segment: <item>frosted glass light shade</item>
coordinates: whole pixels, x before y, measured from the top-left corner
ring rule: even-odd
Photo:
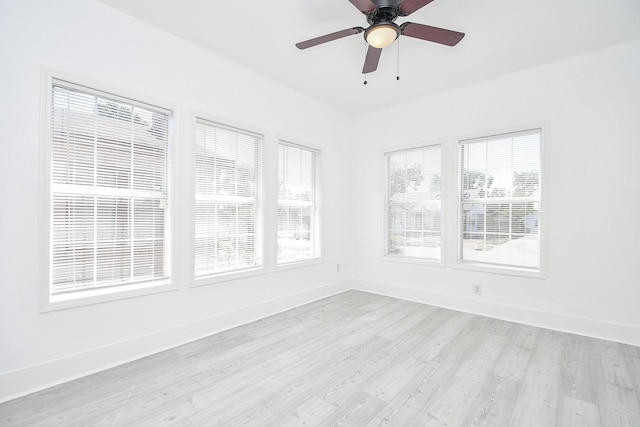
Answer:
[[[398,31],[397,26],[385,24],[381,24],[383,25],[378,25],[371,28],[367,32],[365,38],[369,45],[375,48],[383,48],[393,43],[398,36]]]

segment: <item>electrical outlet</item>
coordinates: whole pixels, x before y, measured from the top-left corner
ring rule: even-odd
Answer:
[[[336,271],[339,272],[340,270],[340,264],[337,264]]]
[[[481,295],[482,293],[482,288],[480,284],[474,284],[473,287],[473,293],[476,295]]]

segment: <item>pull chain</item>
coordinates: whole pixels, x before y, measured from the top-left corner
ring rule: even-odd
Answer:
[[[398,38],[397,43],[397,73],[396,80],[399,81],[400,79],[399,75],[400,61],[400,38]]]
[[[364,80],[363,84],[366,85],[367,85],[367,73],[364,73]],[[368,51],[368,45],[365,41],[365,58]]]

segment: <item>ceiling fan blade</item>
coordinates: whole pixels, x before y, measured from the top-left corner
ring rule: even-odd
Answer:
[[[363,32],[365,28],[359,27],[355,27],[353,28],[347,29],[328,34],[304,41],[302,42],[296,43],[296,47],[300,49],[304,49],[338,39],[345,37]]]
[[[372,2],[371,0],[349,0],[355,7],[363,13],[366,14],[370,13],[374,11],[376,7]]]
[[[368,48],[362,73],[365,74],[375,71],[377,69],[382,50],[382,49],[369,46]]]
[[[421,8],[432,2],[434,0],[404,0],[399,6],[398,10],[400,16],[407,16],[415,12]]]
[[[424,40],[450,46],[454,46],[461,41],[465,34],[459,32],[421,24],[408,22],[400,25],[400,31],[402,35]]]

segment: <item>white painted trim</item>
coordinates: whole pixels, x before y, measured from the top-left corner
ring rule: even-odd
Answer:
[[[380,150],[381,184],[381,210],[382,214],[380,228],[381,232],[378,240],[378,251],[381,255],[381,261],[413,264],[434,267],[446,267],[448,240],[447,223],[448,213],[447,201],[449,197],[446,191],[449,179],[446,173],[449,168],[447,165],[448,160],[447,149],[448,140],[443,137],[408,144],[386,147]],[[440,145],[441,179],[441,229],[440,260],[403,256],[391,256],[385,253],[388,247],[388,199],[387,188],[389,176],[388,173],[387,156],[394,153],[431,147]]]
[[[550,198],[548,192],[549,160],[548,156],[549,134],[550,122],[546,121],[541,122],[518,126],[513,126],[481,132],[463,134],[455,136],[455,165],[454,169],[457,176],[460,165],[459,145],[464,141],[490,139],[496,136],[528,132],[539,129],[541,138],[541,159],[540,182],[541,196],[540,203],[542,207],[539,220],[540,228],[539,239],[539,267],[530,269],[525,267],[521,267],[488,263],[477,261],[467,261],[462,259],[462,242],[460,238],[462,224],[461,205],[458,198],[460,183],[458,177],[454,180],[456,184],[455,190],[450,194],[456,194],[456,223],[455,238],[455,257],[451,256],[452,268],[456,269],[542,279],[547,279],[547,257],[548,251],[547,238],[549,202]]]
[[[601,320],[545,311],[478,300],[464,297],[426,291],[419,289],[354,279],[352,283],[353,289],[455,310],[538,327],[633,345],[640,346],[640,327],[631,325],[609,322]]]
[[[267,177],[266,170],[266,130],[243,123],[198,110],[190,113],[185,120],[188,124],[188,129],[183,140],[188,142],[183,145],[188,155],[188,160],[184,161],[190,165],[184,175],[188,181],[189,199],[184,205],[189,207],[189,212],[185,216],[185,220],[188,225],[188,233],[187,270],[189,287],[195,287],[204,286],[266,274],[269,272],[265,259],[267,249],[268,231],[265,220],[266,181]],[[259,155],[259,174],[257,204],[258,208],[258,231],[257,238],[258,244],[256,248],[260,251],[261,263],[253,267],[213,273],[196,277],[194,269],[195,263],[195,201],[196,197],[195,176],[195,160],[196,128],[199,122],[207,126],[216,127],[254,136],[260,139],[258,146]]]
[[[324,230],[323,197],[323,191],[325,187],[325,180],[323,170],[324,159],[323,158],[324,148],[321,144],[310,143],[294,138],[288,138],[280,134],[277,138],[275,149],[275,188],[278,189],[279,157],[279,149],[280,145],[288,146],[315,153],[316,157],[315,170],[316,168],[315,181],[316,187],[315,214],[314,223],[315,221],[316,236],[314,240],[314,248],[315,256],[311,258],[287,261],[279,263],[277,257],[277,247],[278,243],[277,232],[277,210],[279,203],[277,191],[273,193],[275,197],[276,229],[274,247],[275,264],[274,271],[279,271],[319,264],[323,263],[322,258],[324,243]]]
[[[174,276],[176,251],[172,242],[175,237],[175,193],[177,193],[177,176],[174,172],[177,160],[177,134],[182,125],[178,116],[179,107],[168,102],[124,88],[117,87],[95,80],[45,66],[40,67],[40,130],[39,155],[40,171],[38,192],[38,227],[39,241],[37,270],[38,280],[38,312],[42,313],[131,298],[158,293],[177,290],[181,288]],[[146,105],[157,110],[166,110],[170,117],[169,124],[167,194],[167,203],[169,207],[166,213],[165,243],[167,264],[165,278],[141,283],[133,283],[120,286],[74,293],[57,299],[52,297],[50,293],[51,195],[51,123],[52,85],[55,80],[65,81],[74,86],[83,86],[89,91],[103,92],[139,105]]]
[[[229,329],[346,291],[351,288],[350,280],[344,280],[312,289],[263,302],[259,304],[214,316],[117,343],[68,356],[14,371],[0,373],[0,403],[135,360]]]

